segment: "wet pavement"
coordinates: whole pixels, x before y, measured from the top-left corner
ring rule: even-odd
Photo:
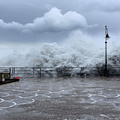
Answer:
[[[0,120],[120,120],[120,83],[119,78],[40,78],[42,79],[34,78],[22,78],[21,81],[0,86]]]

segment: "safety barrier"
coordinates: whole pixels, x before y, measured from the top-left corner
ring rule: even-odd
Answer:
[[[0,67],[0,73],[3,72],[9,72],[11,76],[12,77],[16,76],[25,77],[38,77],[53,76],[59,77],[66,76],[86,76],[91,75],[89,76],[98,75],[102,75],[100,76],[104,75],[104,67],[58,67],[60,68],[54,67]],[[110,67],[109,69],[108,67],[108,73],[106,74],[111,75],[120,75],[120,67]]]

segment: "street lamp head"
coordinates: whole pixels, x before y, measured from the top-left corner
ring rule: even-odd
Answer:
[[[106,37],[107,39],[110,38],[107,32]]]
[[[105,38],[108,39],[110,38],[108,32],[107,26],[105,26]]]

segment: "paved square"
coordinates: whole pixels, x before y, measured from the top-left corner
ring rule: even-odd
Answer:
[[[120,83],[119,78],[40,78],[42,79],[34,78],[22,78],[20,82],[13,83],[0,86],[0,120],[110,120],[119,120],[120,118]]]

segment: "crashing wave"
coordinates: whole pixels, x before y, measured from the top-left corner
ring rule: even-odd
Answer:
[[[64,42],[62,44],[54,43],[43,43],[39,45],[35,46],[32,47],[34,48],[30,48],[26,50],[25,49],[27,48],[23,48],[20,50],[16,50],[16,49],[8,55],[1,58],[0,61],[1,61],[0,66],[14,66],[21,67],[19,66],[26,67],[53,67],[57,68],[74,67],[85,67],[89,68],[94,67],[96,70],[97,71],[100,66],[102,68],[104,65],[104,58],[105,60],[104,53],[104,45],[103,43],[99,41],[99,43],[91,38],[91,39],[79,32],[75,32]],[[116,45],[112,43],[115,41],[109,41],[108,54],[108,64],[113,67],[115,66],[119,67],[120,65],[120,48],[119,44]],[[88,70],[91,71],[91,69]]]

